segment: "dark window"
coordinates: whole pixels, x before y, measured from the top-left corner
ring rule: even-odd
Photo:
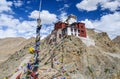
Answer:
[[[81,30],[81,33],[84,34],[84,32],[85,31]]]
[[[75,35],[76,37],[76,32]]]
[[[75,31],[76,33],[76,28]]]
[[[61,34],[59,34],[59,38],[61,38]]]
[[[53,38],[53,42],[57,41],[56,40],[56,38]]]
[[[81,28],[84,28],[82,25]]]
[[[73,35],[73,33],[70,34]]]
[[[80,30],[78,30],[78,33],[80,33]]]
[[[73,31],[72,27],[71,29],[71,33]]]
[[[67,33],[67,29],[63,29],[62,34],[65,35]]]
[[[71,27],[74,28],[74,26]]]
[[[52,39],[50,39],[49,44],[53,43],[52,42]]]
[[[63,36],[65,34],[65,30],[63,30],[62,32]]]

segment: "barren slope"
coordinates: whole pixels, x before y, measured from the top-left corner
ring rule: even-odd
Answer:
[[[9,59],[10,55],[14,54],[16,51],[20,51],[19,50],[24,48],[24,46],[28,44],[34,40],[34,38],[32,38],[28,39],[28,40],[24,38],[19,37],[17,38],[5,38],[0,40],[0,62],[5,61],[8,57]]]
[[[118,45],[120,49],[120,36],[117,36],[117,37],[112,40],[112,41]]]

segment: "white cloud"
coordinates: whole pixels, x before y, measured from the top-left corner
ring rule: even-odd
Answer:
[[[66,22],[67,17],[67,13],[66,12],[62,12],[59,17],[60,21],[64,22],[65,20]]]
[[[98,28],[109,33],[110,36],[114,34],[115,35],[110,38],[114,38],[116,35],[120,35],[120,13],[118,12],[113,13],[115,14],[111,14],[105,15],[101,17],[100,21],[95,21],[94,26],[95,24],[96,28]]]
[[[92,11],[97,10],[98,6],[101,6],[102,9],[108,9],[112,11],[114,11],[118,9],[119,9],[120,5],[119,6],[120,2],[119,0],[112,0],[114,1],[108,0],[85,0],[81,1],[81,2],[76,4],[76,7],[80,10]]]
[[[3,9],[5,6],[6,8],[5,10],[0,8],[0,13],[1,11],[0,16],[0,38],[11,37],[22,37],[29,38],[34,36],[35,38],[36,32],[36,28],[37,24],[35,20],[33,21],[31,21],[27,20],[29,21],[23,20],[21,23],[20,19],[15,18],[13,15],[2,13],[5,11],[7,12],[8,10],[9,12],[12,11],[11,5],[12,7],[12,2],[6,1],[7,0],[2,0],[1,2],[0,0],[0,5]],[[44,19],[44,24],[51,24],[57,20],[57,16],[54,14],[49,13],[49,12],[44,10],[44,11],[41,12],[41,16],[43,21]],[[51,29],[52,31],[53,26],[49,26],[51,27],[47,27],[44,29],[42,30],[45,30],[46,31],[42,32],[41,37],[42,35],[42,38],[48,35],[49,32],[50,34]],[[47,25],[43,25],[43,27],[41,28],[43,28]]]
[[[95,23],[93,24],[95,24],[97,28],[102,29],[104,26],[104,30],[107,31],[112,31],[116,29],[120,29],[120,13],[118,12],[113,13],[115,14],[108,14],[101,17],[100,21],[95,21]]]
[[[29,38],[34,36],[35,38],[36,34],[36,28],[37,24],[35,20],[33,21],[27,21],[25,20],[21,22],[20,20],[15,18],[14,16],[6,14],[0,14],[0,38],[11,37],[22,37]],[[54,25],[50,23],[51,24],[47,23],[50,25],[47,25],[43,24],[41,31],[41,38],[42,38],[48,35],[53,29]]]
[[[35,33],[36,23],[36,21],[24,21],[20,23],[19,23],[16,28],[17,28],[17,29],[19,33],[23,33],[30,32]]]
[[[102,7],[101,5],[102,9],[110,9],[112,11],[118,10],[120,7],[120,1],[119,0],[115,0],[115,1],[103,3]]]
[[[42,39],[50,34],[54,28],[54,24],[48,24],[50,25],[43,24],[40,32],[41,36],[41,40]]]
[[[50,12],[46,10],[42,10],[40,13],[41,21],[42,19],[42,24],[51,24],[57,21],[57,16],[55,14],[51,13]],[[32,12],[31,13],[29,17],[30,18],[37,19],[39,16],[39,11],[35,10]]]
[[[8,11],[12,11],[11,7],[12,5],[12,3],[4,0],[0,2],[0,6],[3,7],[8,7],[4,10],[3,11],[0,7],[0,13],[1,11],[0,16],[0,38],[11,37],[22,37],[29,38],[34,36],[35,38],[36,32],[36,28],[37,24],[35,20],[33,21],[29,21],[23,20],[21,23],[20,19],[15,18],[13,15],[3,13],[1,12]],[[54,14],[47,12],[49,11],[43,10],[41,13],[41,19],[42,17],[43,26],[41,32],[41,37],[43,38],[49,34],[53,28],[55,26],[51,25],[53,26],[50,25],[57,21],[57,16]],[[31,13],[32,14],[31,16],[32,18],[36,18],[39,16],[37,15],[36,17],[36,14],[40,13],[38,11],[34,11],[33,14]],[[46,25],[43,25],[45,24],[49,24],[49,27],[46,27]],[[19,7],[20,6],[22,5],[15,5]],[[34,14],[35,13],[35,16]]]
[[[40,38],[43,39],[48,36],[46,35],[44,35]]]
[[[101,30],[108,33],[111,39],[112,39],[118,35],[120,35],[120,13],[118,12],[113,13],[115,14],[108,14],[101,17],[100,20],[92,21],[91,21],[87,19],[85,21],[81,21],[85,23],[86,23],[86,27],[89,28],[93,27],[94,28],[98,30]]]
[[[19,19],[15,19],[13,16],[4,14],[0,14],[0,35],[1,33],[0,38],[8,37],[12,37],[10,36],[14,37],[18,36],[27,37],[28,37],[28,33],[30,37],[30,31],[32,33],[31,36],[35,36],[35,31],[36,33],[35,29],[36,31],[36,21],[26,21],[20,22]]]
[[[99,2],[99,0],[84,0],[81,2],[76,4],[76,7],[80,10],[85,10],[90,11],[98,9],[97,8],[97,6]]]
[[[17,35],[16,34],[17,32],[16,31],[12,29],[2,30],[0,28],[0,38],[11,37],[16,37]]]
[[[6,11],[4,12],[9,12],[7,11],[12,12],[12,9],[10,7],[12,6],[12,2],[11,1],[1,0],[0,3],[0,13]]]
[[[12,17],[14,16],[4,14],[0,14],[0,26],[6,26],[10,28],[10,27],[13,28],[18,25],[16,24],[19,24],[19,20],[14,18]]]
[[[57,11],[62,11],[70,6],[68,4],[64,4],[64,6]]]
[[[19,0],[15,1],[12,3],[16,6],[14,7],[21,7],[23,5],[23,1]]]
[[[92,22],[90,20],[86,19],[84,21],[80,21],[86,24],[84,25],[88,28],[94,28],[94,26]]]

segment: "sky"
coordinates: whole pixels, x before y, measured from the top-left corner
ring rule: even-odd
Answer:
[[[42,22],[41,37],[43,38],[50,34],[51,32],[54,28],[54,24],[58,21],[65,21],[68,15],[73,14],[77,16],[77,21],[85,23],[86,27],[87,28],[94,29],[92,28],[105,32],[107,32],[110,38],[112,39],[119,35],[120,35],[120,0],[42,0],[42,4],[40,12],[39,9],[40,0],[0,0],[0,38],[13,37],[24,37],[26,38],[35,37],[36,27],[37,25],[36,20],[39,16],[39,11]]]

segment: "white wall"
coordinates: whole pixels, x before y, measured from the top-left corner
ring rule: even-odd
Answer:
[[[78,29],[76,29],[76,36],[78,36]]]
[[[72,32],[75,37],[75,33],[77,37],[78,35],[78,29],[76,29],[76,32],[74,28],[73,27],[73,31],[71,31],[71,27],[68,27],[67,30],[67,35],[72,35]]]
[[[75,31],[74,28],[72,28],[72,32],[71,33],[73,33],[73,35],[75,35]],[[72,34],[71,35],[72,35]]]
[[[67,29],[67,35],[71,35],[71,28],[69,26]]]

